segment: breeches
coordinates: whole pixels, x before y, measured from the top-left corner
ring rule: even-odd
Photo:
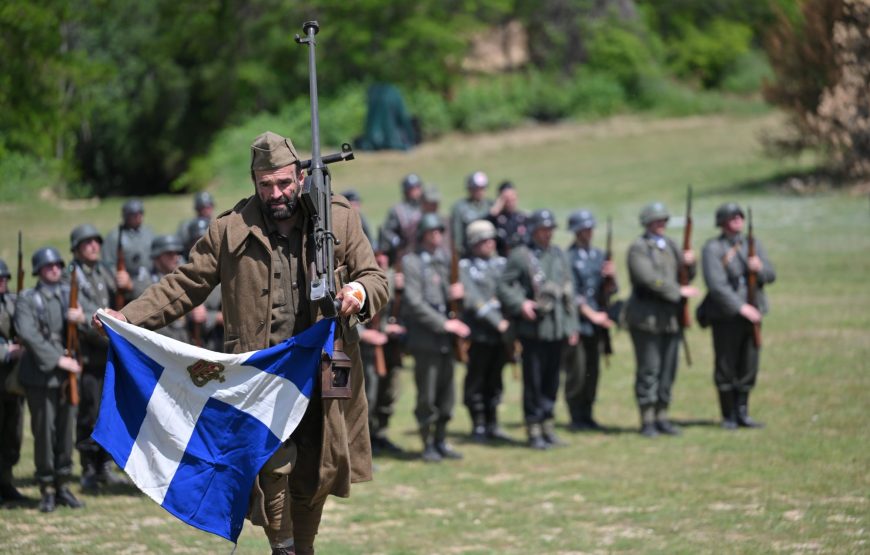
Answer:
[[[506,360],[505,347],[501,342],[498,343],[472,343],[469,348],[468,357],[467,372],[464,383],[464,403],[472,413],[484,413],[490,409],[495,409],[500,402],[503,390],[502,371]]]
[[[417,390],[417,400],[415,410],[415,416],[420,427],[426,426],[437,423],[447,423],[451,418],[455,399],[454,382],[454,365],[451,353],[427,353],[414,352],[415,366],[415,379]]]
[[[636,360],[636,371],[635,392],[638,405],[661,405],[668,406],[671,401],[671,392],[676,376],[680,339],[679,333],[653,333],[636,329],[630,329]]]
[[[582,335],[577,345],[566,347],[563,357],[563,364],[565,371],[565,387],[564,396],[573,422],[579,422],[583,420],[585,414],[584,409],[591,407],[594,403],[596,397],[600,368],[599,335],[588,336]]]
[[[724,320],[713,320],[712,325],[712,333],[715,363],[714,368],[714,381],[717,389],[724,392],[729,391],[748,392],[754,387],[759,369],[759,349],[755,346],[753,338],[753,326],[749,321],[738,316]]]
[[[535,339],[522,338],[523,388],[523,403],[524,417],[527,424],[539,423],[553,419],[555,406],[559,383],[559,371],[563,347],[563,341],[542,341]]]
[[[23,417],[24,397],[0,391],[0,483],[7,479],[11,482],[11,468],[19,462],[23,435]]]
[[[70,404],[66,398],[62,388],[27,387],[25,391],[31,416],[31,427],[34,438],[34,456],[37,481],[41,484],[50,484],[56,481],[66,479],[71,474],[72,465],[73,436],[76,419],[77,407]]]

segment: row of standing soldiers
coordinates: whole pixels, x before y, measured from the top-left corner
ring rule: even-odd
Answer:
[[[25,499],[12,483],[12,468],[20,458],[25,400],[30,412],[36,474],[41,496],[38,509],[51,513],[58,504],[78,508],[84,505],[68,487],[73,471],[73,449],[78,450],[82,469],[81,487],[92,494],[104,487],[126,484],[126,479],[114,472],[114,461],[91,437],[98,416],[108,351],[108,339],[89,324],[94,313],[103,306],[119,309],[176,268],[194,243],[206,232],[214,203],[209,193],[198,193],[194,198],[196,217],[180,223],[178,235],[157,235],[143,223],[144,205],[138,198],[126,202],[122,209],[122,223],[104,238],[92,224],[81,224],[70,232],[71,264],[67,266],[59,250],[46,246],[34,251],[31,260],[32,275],[38,278],[35,287],[14,294],[9,291],[10,271],[5,261],[0,260],[0,491],[1,501],[17,502]],[[223,330],[219,288],[186,318],[171,323],[157,333],[213,350],[223,350]]]
[[[413,356],[417,396],[415,413],[426,462],[462,456],[445,440],[454,405],[454,361],[466,362],[463,399],[472,420],[471,438],[477,441],[510,440],[498,424],[497,411],[503,391],[502,372],[506,363],[521,359],[523,415],[529,446],[539,450],[562,444],[553,423],[561,370],[566,371],[564,393],[573,431],[602,430],[593,415],[602,355],[610,355],[610,329],[618,322],[629,329],[636,358],[635,394],[640,414],[640,433],[647,437],[680,433],[668,415],[683,330],[679,316],[687,299],[699,294],[689,283],[696,276],[696,257],[690,248],[682,249],[664,233],[671,214],[661,202],[647,205],[639,214],[644,233],[630,245],[627,262],[632,290],[627,302],[611,302],[618,289],[611,254],[591,245],[596,221],[590,210],[578,210],[570,215],[567,226],[576,236],[566,252],[552,243],[556,220],[551,210],[539,210],[527,215],[518,208],[516,189],[509,181],[501,184],[496,201],[484,198],[489,179],[480,171],[467,177],[468,197],[454,205],[449,220],[438,215],[438,192],[412,173],[401,181],[404,200],[391,208],[373,246],[383,268],[392,267],[393,300],[362,334],[373,450],[399,451],[386,434],[398,391],[397,379],[404,351]],[[701,261],[708,292],[698,311],[699,322],[712,326],[715,355],[714,380],[719,395],[723,429],[761,426],[749,416],[748,399],[757,377],[759,346],[756,330],[768,308],[763,286],[775,280],[774,269],[757,239],[751,247],[743,230],[745,214],[737,204],[727,203],[717,209],[715,219],[722,233],[705,244]],[[756,285],[751,295],[749,281]]]

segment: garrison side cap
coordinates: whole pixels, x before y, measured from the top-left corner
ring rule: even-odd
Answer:
[[[282,168],[301,161],[291,140],[270,131],[266,131],[255,138],[251,146],[251,163],[252,179],[255,171],[267,171]]]

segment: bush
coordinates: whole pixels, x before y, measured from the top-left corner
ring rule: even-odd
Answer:
[[[752,30],[746,25],[718,18],[703,30],[688,24],[683,26],[681,38],[669,43],[668,48],[669,66],[677,76],[696,80],[706,88],[715,88],[720,84],[727,72],[736,62],[739,57],[749,52]]]
[[[571,100],[571,114],[577,116],[606,116],[611,115],[623,109],[626,104],[626,95],[624,89],[616,79],[610,75],[588,71],[579,71],[572,80],[568,87]]]
[[[568,82],[561,76],[534,71],[510,75],[508,90],[512,98],[512,103],[516,105],[524,116],[538,121],[551,122],[567,117],[571,113],[572,103],[571,91],[568,86]]]
[[[739,94],[745,94],[760,91],[764,82],[772,78],[773,72],[766,56],[762,51],[752,50],[737,58],[730,68],[726,71],[719,88],[724,91]]]
[[[468,81],[459,88],[453,100],[449,105],[451,115],[455,128],[468,132],[479,132],[505,129],[518,125],[523,119],[523,109],[509,89],[508,79],[502,77],[478,81]]]
[[[422,136],[420,140],[430,140],[452,131],[451,115],[447,102],[443,96],[435,92],[423,89],[417,89],[409,92],[403,91],[403,95],[409,113],[419,121]]]
[[[40,190],[46,188],[58,189],[62,187],[63,180],[61,164],[51,159],[39,158],[17,152],[5,152],[0,154],[0,202],[11,202],[37,198]]]
[[[589,70],[602,74],[612,76],[628,94],[634,94],[638,92],[641,80],[661,73],[655,54],[658,49],[653,40],[642,38],[639,33],[612,25],[597,28],[589,45],[589,60],[587,66]]]

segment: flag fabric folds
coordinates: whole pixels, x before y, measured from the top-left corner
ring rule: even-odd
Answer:
[[[304,332],[268,349],[234,355],[218,353],[183,343],[115,319],[100,310],[99,315],[110,342],[101,407],[93,437],[128,474],[137,487],[181,521],[236,543],[248,508],[249,495],[259,469],[298,426],[306,410],[318,373],[323,350],[332,356],[334,320],[322,320]]]

